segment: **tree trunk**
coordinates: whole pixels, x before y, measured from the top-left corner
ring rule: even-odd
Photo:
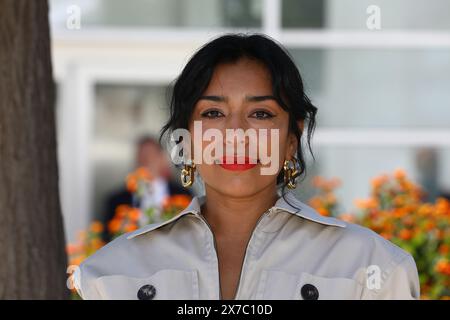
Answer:
[[[0,0],[0,260],[0,299],[67,299],[69,291],[66,286],[66,259],[64,235],[59,199],[55,124],[54,89],[50,52],[48,5],[46,0]]]

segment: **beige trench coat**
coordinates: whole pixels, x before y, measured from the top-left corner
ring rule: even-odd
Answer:
[[[287,202],[281,196],[274,206],[261,216],[248,243],[235,299],[418,299],[420,290],[417,269],[412,256],[367,228],[318,214],[315,210],[302,202],[290,191],[285,195]],[[206,196],[194,197],[188,207],[170,220],[146,226],[133,232],[120,236],[99,250],[83,262],[72,276],[78,292],[83,299],[220,299],[218,264],[213,233],[199,210]]]

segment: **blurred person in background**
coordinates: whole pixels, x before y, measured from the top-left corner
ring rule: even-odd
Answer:
[[[442,197],[450,200],[450,191],[441,185],[439,173],[442,172],[441,157],[439,150],[434,147],[423,147],[418,150],[415,156],[416,167],[419,174],[419,180],[420,184],[425,192],[425,200],[429,202],[434,202],[437,198]]]
[[[143,136],[138,141],[136,145],[136,168],[142,167],[148,169],[153,177],[153,202],[161,203],[165,197],[180,194],[188,195],[192,197],[192,191],[182,187],[172,176],[170,161],[167,156],[162,147],[156,139],[150,136]],[[116,208],[120,205],[124,204],[136,207],[140,207],[140,201],[130,192],[125,187],[107,196],[105,207],[106,207],[106,213],[103,217],[103,222],[105,226],[112,220],[115,214]],[[112,235],[108,231],[106,227],[103,236],[104,241],[108,242],[112,239]],[[145,201],[144,197],[141,201]]]

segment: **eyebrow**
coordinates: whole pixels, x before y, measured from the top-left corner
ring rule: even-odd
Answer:
[[[245,101],[250,102],[259,102],[267,100],[273,100],[277,101],[275,97],[271,95],[257,96],[251,96],[247,95],[245,98]],[[206,95],[208,96],[202,96],[198,99],[201,100],[207,100],[217,102],[227,102],[229,97],[210,95]]]

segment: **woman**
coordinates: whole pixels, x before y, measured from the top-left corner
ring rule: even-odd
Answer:
[[[205,195],[194,198],[187,208],[170,220],[150,225],[116,239],[87,259],[75,273],[75,283],[78,291],[84,299],[408,299],[420,297],[416,265],[411,255],[366,228],[319,215],[315,210],[298,200],[293,193],[285,190],[295,188],[298,176],[305,172],[304,147],[302,139],[306,121],[307,127],[306,139],[310,150],[310,140],[315,124],[316,109],[305,94],[300,74],[288,53],[278,43],[263,35],[227,34],[212,41],[201,48],[190,60],[175,83],[171,105],[170,119],[163,128],[162,135],[183,128],[193,135],[193,149],[187,144],[183,144],[184,167],[181,179],[187,188],[199,177],[204,181]],[[213,129],[227,137],[215,145],[232,152],[220,154],[209,162],[203,157],[192,160],[191,155],[206,150],[209,143],[195,132],[195,124],[201,124],[202,130]],[[262,161],[262,152],[258,152],[256,157],[245,157],[255,139],[237,134],[238,130],[232,130],[233,135],[226,135],[226,129],[237,129],[261,131],[265,129],[277,132],[276,139],[271,135],[266,145],[258,141],[258,151],[266,151],[273,156],[270,163]],[[262,174],[262,169],[271,165],[278,168],[273,174]],[[235,146],[244,145],[245,155]]]

